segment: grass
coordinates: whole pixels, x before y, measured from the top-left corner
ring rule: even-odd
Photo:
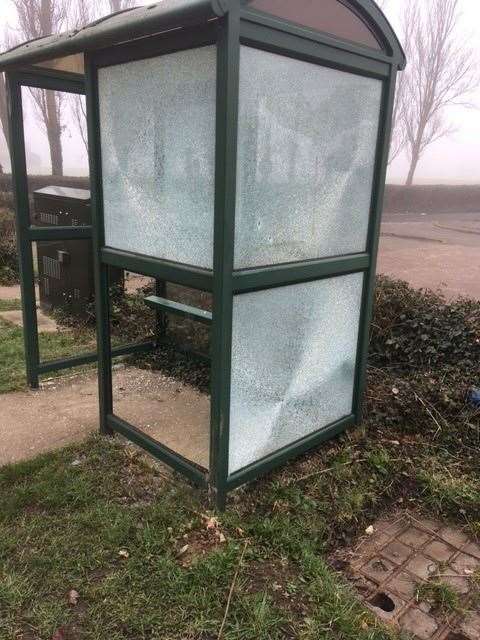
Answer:
[[[449,585],[441,580],[441,578],[432,578],[431,580],[421,585],[417,591],[416,597],[419,602],[428,602],[432,607],[433,611],[444,616],[449,616],[461,612],[462,608],[459,593]]]
[[[329,564],[330,552],[342,545],[350,545],[382,512],[405,507],[464,526],[470,535],[480,537],[480,458],[478,454],[478,414],[464,402],[474,363],[462,380],[451,370],[455,385],[451,394],[437,400],[438,386],[427,387],[433,378],[442,378],[440,357],[432,372],[433,352],[429,361],[409,374],[409,361],[381,376],[380,362],[370,368],[367,411],[363,425],[232,495],[227,512],[214,520],[207,496],[159,467],[152,467],[135,449],[116,440],[96,438],[28,462],[0,468],[0,640],[290,640],[398,640],[395,631],[385,627],[363,607],[345,581]],[[455,604],[449,591],[432,581],[428,593],[421,594],[448,612]],[[451,349],[452,353],[471,340],[468,325]],[[78,604],[68,603],[71,590],[79,592]],[[386,358],[378,341],[376,358]],[[424,404],[416,401],[414,393],[421,396]]]
[[[151,467],[135,449],[116,440],[93,438],[82,444],[0,470],[0,637],[49,640],[59,628],[69,640],[86,639],[132,640],[160,638],[167,640],[216,640],[226,613],[224,640],[290,639],[315,640],[392,640],[398,636],[375,620],[360,604],[342,578],[328,564],[329,552],[339,545],[350,543],[380,512],[399,504],[455,521],[459,515],[458,506],[464,495],[462,485],[445,485],[445,479],[457,472],[462,451],[452,454],[429,445],[428,438],[403,443],[401,434],[358,428],[266,478],[234,494],[227,513],[213,521],[206,496],[158,467]],[[471,489],[480,490],[479,457],[464,457],[462,467]],[[455,603],[443,587],[433,584],[423,596],[448,611]],[[480,492],[476,501],[464,506],[462,519],[474,528],[479,526]],[[81,595],[77,606],[68,605],[68,594],[73,588]],[[430,485],[424,483],[425,474],[439,465]],[[230,605],[227,611],[228,597],[236,574]]]
[[[15,299],[7,300],[0,299],[0,312],[5,311],[13,311],[20,310],[21,308],[21,302],[19,299]]]
[[[233,577],[238,572],[224,626],[224,640],[269,640],[282,638],[380,640],[395,637],[360,606],[348,588],[327,565],[325,552],[328,547],[329,521],[335,510],[329,497],[301,496],[300,487],[286,486],[280,474],[263,484],[259,501],[259,486],[242,492],[228,514],[208,529],[210,515],[205,498],[176,478],[174,482],[161,471],[147,466],[141,456],[117,442],[94,438],[83,444],[0,470],[0,638],[31,638],[50,639],[58,629],[63,629],[65,637],[114,640],[152,638],[187,640],[217,638],[224,618]],[[362,517],[360,507],[371,501],[344,498],[338,520],[353,523]],[[343,488],[355,493],[349,472],[333,476],[339,492]],[[73,588],[80,596],[78,606],[68,605],[68,594]],[[316,495],[333,479],[312,481]],[[332,449],[329,454],[339,461],[344,455]]]
[[[26,385],[25,378],[24,346],[22,329],[10,323],[0,319],[0,394],[13,391],[24,389]],[[93,350],[94,346],[92,342],[93,336],[91,332],[83,330],[78,332],[72,331],[65,331],[54,333],[43,333],[39,335],[40,351],[42,360],[48,360],[70,355],[74,355]]]

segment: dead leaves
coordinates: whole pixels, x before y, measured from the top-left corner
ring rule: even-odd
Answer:
[[[68,604],[72,606],[76,606],[78,603],[80,597],[79,593],[75,589],[71,589],[68,594]]]
[[[219,519],[211,514],[197,514],[199,519],[195,522],[191,522],[186,533],[180,534],[176,536],[171,528],[168,529],[173,544],[175,548],[175,557],[182,566],[186,568],[190,566],[198,558],[206,555],[218,546],[228,543],[226,534],[222,529],[222,525]]]

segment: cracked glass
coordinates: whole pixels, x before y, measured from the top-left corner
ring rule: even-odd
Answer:
[[[216,46],[208,46],[99,69],[99,90],[104,212],[106,245],[117,249],[209,269],[213,268],[213,241],[216,88]]]
[[[230,423],[229,472],[233,473],[319,430],[352,413],[353,396],[361,302],[364,278],[363,272],[317,281],[276,288],[234,296],[233,313],[231,400]]]
[[[380,80],[360,76],[248,47],[242,46],[241,52],[237,192],[235,238],[235,268],[240,269],[357,253],[366,251],[380,115],[382,84]]]

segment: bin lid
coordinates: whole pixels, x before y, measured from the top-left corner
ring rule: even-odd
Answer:
[[[45,196],[66,199],[86,201],[90,201],[90,191],[85,189],[57,186],[48,186],[34,191],[34,195],[43,195]]]

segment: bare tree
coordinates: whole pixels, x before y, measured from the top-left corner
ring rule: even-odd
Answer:
[[[70,104],[72,118],[75,128],[77,129],[86,151],[88,155],[88,143],[87,120],[86,105],[84,96],[72,94]]]
[[[396,93],[392,118],[392,129],[388,163],[391,164],[405,149],[407,142],[403,120],[404,116],[405,98],[405,85],[406,83],[405,72],[398,74],[397,78]]]
[[[459,33],[459,23],[460,17],[459,0],[407,0],[403,19],[405,47],[407,51],[408,65],[404,73],[401,100],[398,114],[397,127],[402,127],[410,165],[406,185],[412,185],[419,161],[426,149],[436,141],[452,132],[452,126],[445,121],[445,108],[452,105],[467,105],[465,98],[479,83],[473,52],[465,41],[464,35]]]
[[[108,0],[108,7],[111,13],[117,12],[126,9],[134,7],[137,4],[135,0]]]
[[[69,25],[78,29],[98,18],[103,12],[112,13],[135,6],[135,0],[108,0],[102,5],[91,0],[77,0],[74,12],[70,15]],[[78,95],[72,95],[69,100],[70,110],[73,124],[78,132],[88,154],[88,140],[85,102],[83,97]]]
[[[3,133],[6,145],[7,151],[9,151],[10,145],[9,135],[8,130],[8,109],[7,104],[6,83],[4,74],[0,72],[0,128]],[[6,27],[1,34],[2,40],[1,42],[2,46],[2,50],[5,44],[7,44],[6,31]]]
[[[69,5],[68,0],[11,0],[17,11],[19,39],[28,40],[45,36],[60,32],[66,25]],[[50,151],[52,174],[57,175],[63,175],[62,133],[64,129],[63,118],[63,112],[64,94],[57,92],[31,88],[31,93],[38,117],[47,135]]]
[[[74,127],[77,129],[86,151],[88,154],[88,139],[86,113],[86,106],[84,96],[73,94],[69,98],[69,104],[71,117]],[[98,13],[99,5],[91,0],[77,0],[74,9],[69,18],[68,25],[73,28],[80,29],[96,19],[99,15]]]
[[[8,151],[10,147],[9,135],[8,130],[8,114],[6,92],[6,87],[4,74],[0,73],[0,123],[6,143],[7,149]]]

